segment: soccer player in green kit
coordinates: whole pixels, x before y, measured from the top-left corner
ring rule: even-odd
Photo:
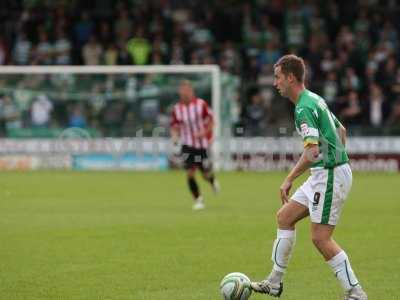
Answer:
[[[280,297],[283,290],[283,277],[288,265],[295,242],[296,236],[295,226],[297,222],[309,216],[311,220],[311,237],[315,246],[332,269],[345,292],[344,300],[367,300],[367,296],[360,284],[350,264],[349,258],[343,249],[333,240],[332,236],[343,206],[352,184],[352,173],[348,163],[349,159],[345,150],[346,130],[338,120],[329,110],[324,100],[316,94],[306,89],[304,84],[305,72],[305,67],[303,59],[295,55],[284,55],[274,66],[274,85],[282,96],[290,99],[295,105],[295,125],[304,142],[304,150],[299,160],[280,186],[280,197],[283,205],[277,213],[278,230],[272,253],[273,269],[264,281],[250,283],[252,288],[256,292],[268,294],[274,297]],[[289,199],[289,192],[295,179],[309,169],[312,173],[309,177]]]

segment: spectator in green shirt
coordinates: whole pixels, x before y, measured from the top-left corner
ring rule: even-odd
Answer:
[[[133,64],[138,65],[145,65],[149,63],[149,58],[151,51],[151,45],[149,41],[145,36],[144,38],[144,31],[142,27],[140,27],[137,31],[136,35],[127,42],[127,49],[129,54],[130,54]]]

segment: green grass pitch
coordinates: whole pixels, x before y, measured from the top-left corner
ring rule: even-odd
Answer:
[[[36,172],[26,173],[2,173],[0,183],[0,300],[37,299],[66,299],[209,300],[220,299],[219,282],[227,273],[236,271],[243,272],[253,279],[262,279],[271,268],[270,255],[272,242],[276,234],[275,213],[279,207],[278,188],[285,173],[223,173],[218,175],[223,190],[217,198],[212,195],[209,187],[202,180],[201,187],[204,192],[207,207],[205,211],[193,212],[184,174],[180,172],[148,173],[120,172]],[[397,188],[400,183],[399,174],[364,174],[356,173],[351,194],[345,206],[335,237],[349,254],[353,267],[371,300],[399,299],[400,265],[400,198]],[[298,227],[298,239],[285,281],[284,300],[334,300],[341,299],[341,290],[331,271],[313,247],[309,237],[309,220],[304,220]],[[252,294],[251,300],[270,299],[265,296]]]

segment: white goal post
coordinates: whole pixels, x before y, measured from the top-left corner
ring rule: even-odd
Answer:
[[[21,74],[25,75],[30,74],[116,74],[199,74],[203,73],[207,74],[211,74],[211,104],[215,117],[214,129],[215,139],[212,150],[216,165],[214,166],[219,169],[220,146],[221,128],[221,73],[218,65],[160,65],[138,66],[134,65],[130,66],[123,65],[125,66],[0,66],[0,75],[5,75],[12,74],[16,75]]]

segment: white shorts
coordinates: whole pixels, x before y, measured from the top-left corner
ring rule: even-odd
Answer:
[[[331,169],[316,168],[311,170],[311,176],[296,191],[292,196],[291,199],[309,208],[310,220],[314,223],[336,225],[338,221],[344,203],[351,188],[352,182],[352,174],[350,166],[347,163]]]

